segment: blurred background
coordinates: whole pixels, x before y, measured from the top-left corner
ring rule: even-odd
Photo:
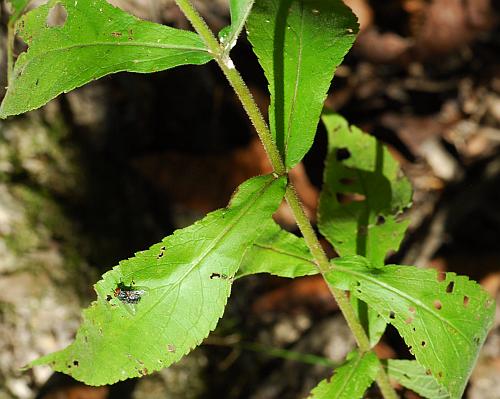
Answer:
[[[234,188],[245,179],[271,169],[243,110],[214,63],[201,67],[184,67],[152,75],[120,74],[109,76],[56,99],[42,109],[0,123],[0,399],[57,398],[143,398],[194,399],[201,398],[288,399],[304,397],[354,346],[354,340],[321,279],[316,277],[287,280],[261,275],[237,281],[223,320],[206,342],[175,366],[139,380],[130,380],[110,387],[90,388],[42,367],[22,372],[18,368],[39,356],[68,345],[79,325],[80,310],[95,298],[92,286],[102,274],[121,260],[202,217],[206,212],[225,206]],[[388,261],[466,274],[479,281],[498,301],[500,287],[500,5],[492,0],[345,0],[360,19],[361,31],[355,46],[337,72],[325,106],[387,143],[414,186],[414,205],[408,213],[412,225],[402,246]],[[497,310],[496,323],[482,352],[465,396],[469,399],[500,399],[500,315]],[[326,134],[320,125],[313,149],[292,173],[300,195],[314,220],[326,148]],[[140,17],[184,29],[191,28],[172,0],[115,0],[111,2]],[[269,103],[267,83],[246,39],[242,37],[232,54],[264,113]],[[227,0],[197,0],[196,5],[215,32],[228,24]],[[410,357],[396,330],[389,329],[376,349],[380,357]],[[283,205],[275,217],[283,227],[296,232],[291,212]],[[0,42],[5,49],[6,3],[2,2]],[[5,92],[5,54],[1,63],[0,99]],[[403,398],[416,399],[418,395],[400,390]],[[366,397],[380,398],[374,387]]]

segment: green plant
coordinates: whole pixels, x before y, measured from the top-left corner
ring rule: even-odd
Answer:
[[[188,0],[175,0],[198,33],[193,33],[140,20],[100,0],[53,0],[21,16],[29,0],[11,0],[14,11],[9,21],[9,66],[8,89],[0,109],[2,119],[40,107],[55,97],[105,75],[121,71],[150,73],[186,64],[203,64],[213,60],[220,66],[253,123],[274,168],[273,174],[252,178],[240,186],[227,208],[215,211],[193,225],[177,232],[105,273],[95,287],[98,297],[84,313],[82,324],[73,343],[65,349],[31,362],[31,366],[47,364],[89,384],[98,385],[147,374],[172,364],[202,342],[222,316],[234,278],[264,272],[291,278],[320,272],[328,284],[359,345],[329,381],[323,381],[312,391],[312,398],[361,398],[369,385],[375,380],[385,398],[397,398],[389,377],[429,398],[460,398],[493,319],[494,301],[474,282],[453,273],[442,274],[409,266],[383,265],[388,251],[397,250],[408,225],[400,213],[411,204],[411,187],[384,146],[337,115],[322,116],[328,132],[329,147],[319,213],[319,229],[342,257],[328,260],[288,178],[288,171],[302,159],[311,146],[333,73],[353,43],[357,29],[355,17],[340,0],[255,0],[230,0],[231,24],[216,38]],[[269,128],[229,55],[244,26],[268,80],[271,97]],[[380,362],[372,350],[389,323],[395,326],[408,345],[416,360]],[[297,237],[276,226],[271,217],[284,197],[289,204],[304,238]],[[29,47],[12,65],[14,28]],[[46,21],[55,6],[64,9],[67,18],[57,26]]]

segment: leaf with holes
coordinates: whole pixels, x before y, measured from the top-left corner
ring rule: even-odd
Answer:
[[[34,361],[32,365],[50,364],[55,370],[66,373],[90,385],[110,384],[123,379],[148,374],[174,363],[200,343],[216,325],[223,313],[233,280],[245,251],[259,235],[262,222],[271,217],[283,198],[286,182],[284,178],[276,179],[272,176],[262,176],[250,180],[241,185],[228,208],[213,212],[200,221],[167,237],[161,242],[130,259],[123,261],[111,271],[107,272],[96,285],[97,299],[84,313],[84,320],[73,343],[65,349]]]
[[[398,249],[408,225],[408,221],[400,219],[399,214],[410,205],[412,194],[411,186],[407,179],[401,174],[400,167],[383,144],[354,126],[350,127],[344,118],[338,115],[327,115],[322,117],[328,132],[328,154],[325,168],[323,189],[321,193],[318,218],[320,231],[330,242],[341,256],[352,255],[366,256],[373,264],[383,265],[388,251]]]
[[[425,369],[417,362],[413,360],[394,360],[392,359],[388,361],[387,368],[387,372],[390,378],[396,381],[403,386],[414,391],[423,397],[430,399],[450,399],[450,396],[443,387],[442,388],[432,376],[427,374]]]
[[[241,277],[252,274],[263,273],[267,273],[282,277],[293,278],[318,273],[314,260],[303,238],[300,238],[284,230],[275,223],[271,221],[264,229],[262,233],[252,246],[248,250],[241,264],[237,277]]]
[[[452,399],[460,398],[476,361],[478,353],[492,324],[495,310],[494,302],[486,292],[476,283],[463,276],[458,276],[453,273],[439,274],[435,270],[404,266],[372,267],[366,258],[356,256],[333,259],[334,269],[326,275],[327,282],[340,289],[349,290],[351,294],[364,301],[398,330],[418,362],[425,368],[427,374],[432,375],[447,391]]]
[[[362,354],[356,351],[349,353],[346,363],[335,370],[333,377],[329,380],[323,380],[311,393],[309,399],[362,399],[365,392],[375,379],[379,370],[380,363],[377,357],[373,352],[369,352]]]
[[[52,0],[24,15],[17,23],[18,33],[29,46],[28,50],[19,56],[14,68],[13,76],[0,109],[0,118],[25,112],[40,107],[63,92],[68,92],[91,81],[112,73],[123,71],[146,73],[159,71],[186,64],[204,64],[212,58],[199,36],[191,32],[176,29],[138,19],[111,5],[106,0],[79,1],[68,0]],[[63,16],[62,21],[57,21],[48,26],[48,19],[54,10],[59,10]]]
[[[220,40],[226,51],[230,51],[235,45],[253,6],[254,0],[229,0],[231,19],[231,25],[223,29],[219,34]]]
[[[291,168],[299,162],[311,147],[327,91],[335,71],[354,42],[357,29],[356,18],[341,0],[256,0],[247,24],[247,34],[268,80],[271,97],[271,104],[269,110],[270,128],[287,167]]]

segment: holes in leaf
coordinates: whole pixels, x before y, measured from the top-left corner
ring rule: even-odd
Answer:
[[[426,345],[426,341],[422,341],[421,344],[422,347],[425,347]]]
[[[450,281],[446,288],[446,292],[448,293],[452,293],[454,289],[454,281]]]
[[[442,305],[441,301],[437,300],[435,300],[433,304],[435,309],[440,310],[442,309]]]
[[[75,360],[74,359],[73,364],[76,368],[77,367],[79,366],[79,361]]]
[[[176,348],[175,345],[171,344],[168,344],[167,347],[167,351],[171,353],[175,353],[176,352]]]
[[[446,278],[446,273],[444,272],[439,272],[438,270],[437,275],[437,281],[440,282],[444,281]]]
[[[389,319],[394,320],[396,317],[395,312],[391,311],[390,311],[389,315]]]
[[[351,155],[350,151],[346,148],[338,148],[336,151],[336,160],[338,161],[342,161],[350,158],[351,156]]]
[[[56,3],[49,11],[47,16],[46,23],[48,27],[63,27],[66,22],[68,14],[64,6],[60,3]]]
[[[360,225],[359,227],[358,225],[358,235],[361,236],[366,236],[368,233],[368,226],[364,225]]]
[[[110,302],[112,300],[112,296],[111,295],[107,295],[106,297],[106,301]]]
[[[165,245],[164,247],[163,245],[160,249],[160,251],[158,255],[157,254],[157,259],[161,259],[164,255],[164,253],[166,249]]]
[[[474,339],[473,339],[475,343],[475,344],[479,346],[480,344],[480,338],[478,337],[474,337]]]
[[[342,178],[338,181],[343,185],[348,186],[353,185],[353,184],[355,181],[355,179],[349,178]]]
[[[228,278],[227,275],[220,273],[215,273],[215,272],[210,275],[210,279],[224,279],[224,280]]]
[[[431,374],[432,376],[432,373],[430,369],[427,369],[426,371],[426,375],[430,376]]]
[[[385,222],[385,217],[381,215],[378,215],[376,219],[376,225],[379,226],[384,224]]]
[[[366,200],[366,196],[362,194],[354,193],[342,193],[338,192],[334,194],[337,200],[340,204],[348,204],[354,202],[362,202]]]
[[[464,307],[467,307],[469,303],[470,300],[468,296],[464,296],[463,299],[463,303]]]

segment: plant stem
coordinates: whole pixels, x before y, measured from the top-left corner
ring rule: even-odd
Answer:
[[[7,84],[9,85],[12,77],[13,65],[13,58],[14,36],[14,25],[12,21],[9,21],[7,27],[7,37],[6,41],[7,41],[6,45],[7,49]]]
[[[253,124],[266,151],[275,172],[280,175],[286,174],[286,168],[269,129],[248,88],[233,63],[203,19],[193,6],[189,0],[176,0],[176,2],[205,43],[236,93]],[[331,268],[330,262],[325,254],[299,199],[293,184],[289,182],[285,196],[307,245],[313,256],[319,272],[324,276]],[[371,350],[369,340],[361,324],[357,318],[353,308],[345,292],[327,284],[347,322],[358,344],[360,351],[366,352]],[[391,385],[383,367],[381,366],[377,380],[378,384],[385,399],[397,399],[397,395]]]
[[[194,28],[204,41],[207,47],[222,70],[226,77],[238,96],[251,121],[254,126],[275,171],[279,175],[283,175],[287,172],[278,150],[273,140],[266,123],[261,113],[256,104],[250,91],[239,73],[235,68],[233,63],[211,31],[204,20],[193,6],[189,0],[175,0]]]

